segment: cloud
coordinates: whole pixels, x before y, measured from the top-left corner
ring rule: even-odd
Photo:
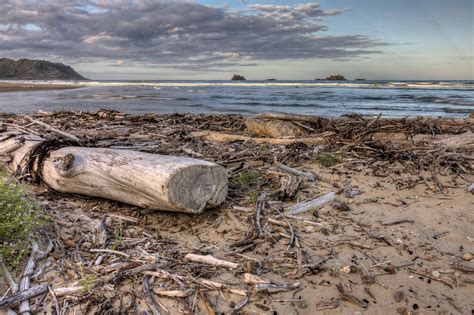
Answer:
[[[44,58],[74,62],[110,61],[119,60],[129,64],[156,65],[179,68],[200,69],[225,67],[242,64],[256,64],[263,60],[288,60],[316,58],[347,59],[378,53],[376,47],[384,44],[363,35],[330,36],[321,34],[329,29],[321,23],[320,18],[344,13],[348,9],[324,10],[316,2],[291,6],[251,5],[242,10],[236,10],[214,7],[186,1],[106,0],[79,0],[61,1],[57,0],[41,1],[4,0],[0,4],[0,54],[12,57]]]

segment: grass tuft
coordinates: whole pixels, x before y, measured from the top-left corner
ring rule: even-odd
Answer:
[[[261,183],[261,179],[260,174],[256,171],[248,169],[240,173],[237,177],[235,183],[236,181],[237,186],[242,187],[248,186],[257,185]]]
[[[341,155],[321,152],[312,155],[312,159],[323,166],[328,167],[334,166],[343,162],[343,158]]]
[[[0,257],[10,269],[16,270],[20,263],[29,254],[29,244],[28,239],[34,229],[39,225],[38,218],[40,208],[39,204],[32,199],[25,191],[23,186],[10,180],[0,173]]]

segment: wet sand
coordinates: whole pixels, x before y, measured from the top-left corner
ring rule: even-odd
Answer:
[[[22,83],[0,82],[0,92],[28,91],[43,90],[51,90],[74,89],[83,87],[83,85],[71,84],[62,84],[40,83]]]

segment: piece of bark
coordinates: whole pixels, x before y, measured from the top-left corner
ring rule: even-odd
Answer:
[[[248,273],[245,273],[244,276],[245,282],[248,284],[256,285],[257,284],[270,284],[271,282],[270,280],[262,278],[256,275]]]
[[[187,290],[170,290],[158,289],[154,289],[155,294],[162,296],[169,297],[173,297],[182,298],[186,297],[190,295],[195,291],[191,289]]]
[[[294,143],[300,142],[309,145],[324,144],[328,141],[323,137],[317,137],[295,138],[291,139],[269,138],[257,138],[243,135],[229,134],[221,132],[207,131],[199,131],[197,132],[192,132],[190,137],[200,138],[209,141],[227,143],[238,141],[253,141],[256,143],[266,143],[278,145],[288,145]]]
[[[274,119],[268,119],[248,118],[245,120],[245,124],[248,131],[264,136],[268,136],[274,138],[302,137],[308,134],[307,130],[297,125],[290,121]]]
[[[247,291],[242,289],[232,287],[228,285],[218,282],[206,279],[197,279],[197,283],[206,287],[218,290],[225,290],[231,293],[243,296],[247,296]]]
[[[287,214],[291,215],[295,215],[301,213],[302,213],[323,207],[325,205],[334,201],[336,194],[335,192],[330,192],[318,198],[300,203],[295,205],[288,208],[288,210]]]
[[[210,162],[184,157],[158,155],[126,150],[118,150],[99,148],[66,147],[51,151],[44,161],[41,176],[45,184],[56,191],[64,193],[71,193],[104,198],[114,200],[149,209],[194,213],[201,213],[204,209],[214,207],[223,202],[227,194],[228,178],[226,170],[221,166]],[[45,139],[32,135],[25,135],[0,141],[0,152],[7,153],[13,156],[13,160],[10,164],[10,168],[15,172],[21,170],[25,167],[28,154],[34,147]],[[21,144],[19,148],[14,143]]]
[[[201,263],[210,265],[218,267],[228,268],[229,269],[235,269],[239,267],[239,264],[231,262],[218,259],[210,255],[205,255],[190,254],[186,254],[184,258],[189,261]]]

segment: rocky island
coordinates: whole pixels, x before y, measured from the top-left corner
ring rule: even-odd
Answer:
[[[245,81],[246,79],[244,76],[236,74],[234,74],[231,80],[235,80],[239,81],[237,80]]]
[[[346,81],[347,80],[344,76],[337,74],[339,75],[331,75],[325,78],[327,79],[324,80],[342,81]]]
[[[0,58],[0,79],[7,80],[88,80],[88,79],[79,74],[71,67],[60,63],[56,63],[40,60],[21,59],[16,61],[8,58]]]

